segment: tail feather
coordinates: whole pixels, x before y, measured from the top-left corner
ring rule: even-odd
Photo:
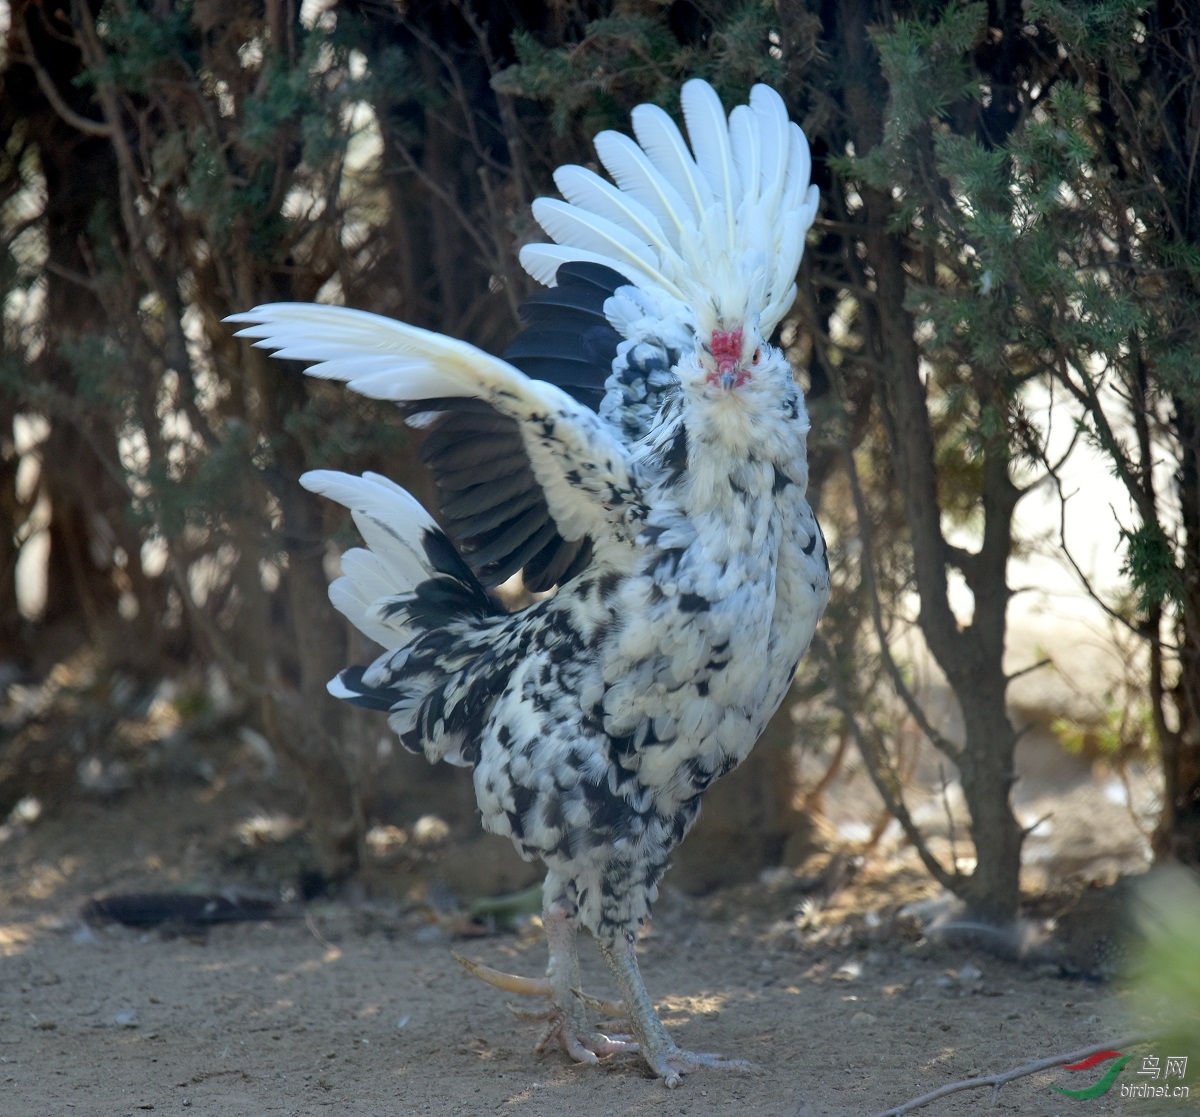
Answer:
[[[725,218],[723,225],[726,251],[731,251],[736,243],[736,211],[740,182],[731,147],[729,125],[719,98],[711,86],[702,80],[693,79],[682,86],[681,103],[697,164],[717,199],[723,203]]]
[[[342,575],[329,587],[330,600],[359,630],[386,649],[371,665],[347,667],[327,684],[330,694],[361,707],[386,713],[405,747],[432,760],[468,765],[475,760],[485,712],[508,674],[478,667],[493,660],[490,623],[505,615],[425,509],[404,488],[372,472],[358,477],[332,471],[313,471],[300,478],[305,487],[348,507],[369,549],[353,548],[342,555]]]

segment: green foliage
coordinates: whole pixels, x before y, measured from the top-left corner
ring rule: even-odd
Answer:
[[[981,92],[979,76],[972,72],[969,55],[986,28],[987,4],[950,2],[930,17],[898,18],[892,26],[878,29],[872,36],[889,89],[885,144],[898,146],[928,128],[931,120],[942,118],[950,107],[965,99],[979,96]]]
[[[1161,1050],[1160,1058],[1171,1053],[1188,1056],[1186,1080],[1194,1097],[1200,1085],[1200,1068],[1193,1053],[1200,1047],[1200,1018],[1195,1011],[1200,999],[1200,885],[1195,874],[1180,866],[1159,868],[1140,882],[1137,907],[1144,942],[1136,962],[1133,994],[1142,1017],[1153,1022],[1156,1051]]]
[[[1144,612],[1166,605],[1183,605],[1184,587],[1182,573],[1177,563],[1172,542],[1161,524],[1156,521],[1144,524],[1133,530],[1121,529],[1126,551],[1121,570],[1130,580],[1137,593],[1139,607]]]
[[[203,64],[195,33],[193,4],[187,2],[151,9],[134,5],[105,5],[97,22],[97,33],[107,49],[101,64],[82,72],[77,81],[81,86],[107,84],[141,94],[147,93],[155,80],[173,71],[178,76],[199,71]]]
[[[1149,702],[1143,698],[1130,701],[1124,696],[1118,699],[1110,695],[1109,701],[1099,722],[1084,722],[1068,717],[1055,718],[1050,727],[1063,747],[1072,754],[1083,755],[1091,752],[1118,764],[1150,757],[1155,750],[1155,736],[1152,711]]]
[[[597,121],[604,121],[603,127],[614,126],[621,118],[621,101],[629,98],[657,100],[666,94],[678,67],[678,44],[658,20],[642,16],[618,15],[590,22],[582,43],[569,47],[547,46],[527,32],[518,32],[513,39],[517,62],[497,75],[492,84],[499,92],[515,94],[547,102],[552,106],[550,120],[556,134],[565,135],[572,121],[583,115],[587,132],[595,131]]]
[[[1132,67],[1137,48],[1145,39],[1143,17],[1146,5],[1142,0],[1028,0],[1025,13],[1030,22],[1044,26],[1057,41],[1069,45],[1072,52],[1089,60],[1119,56],[1130,59],[1130,66],[1122,68],[1121,76],[1129,78],[1136,72]]]
[[[619,11],[588,23],[582,41],[568,45],[547,45],[528,32],[518,32],[513,39],[517,61],[494,78],[495,89],[548,103],[554,132],[563,136],[575,125],[587,136],[607,127],[622,126],[629,106],[647,100],[671,109],[678,107],[678,87],[690,77],[705,77],[724,95],[740,98],[755,81],[777,82],[782,75],[781,55],[771,50],[773,32],[778,42],[781,25],[773,4],[752,0],[745,4],[713,9],[714,25],[707,37],[706,50],[676,38],[659,13],[652,15]]]
[[[88,333],[63,342],[59,350],[74,377],[74,397],[84,405],[103,408],[116,416],[129,417],[133,409],[133,393],[135,389],[130,372],[130,354],[113,336]]]

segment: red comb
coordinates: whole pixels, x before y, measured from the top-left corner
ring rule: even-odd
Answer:
[[[741,328],[728,331],[713,331],[711,345],[712,355],[718,366],[728,363],[735,363],[741,359],[743,332]]]

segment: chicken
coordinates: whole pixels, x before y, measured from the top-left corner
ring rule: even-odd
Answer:
[[[773,89],[760,85],[727,117],[711,86],[693,79],[680,94],[692,150],[665,111],[643,104],[631,114],[636,139],[604,131],[594,145],[613,183],[580,166],[560,167],[554,179],[566,200],[538,199],[533,214],[556,243],[525,246],[521,264],[548,288],[526,306],[526,328],[501,359],[449,338],[364,312],[323,305],[273,303],[233,317],[243,336],[369,397],[397,401],[409,424],[427,431],[423,454],[437,481],[443,529],[406,491],[378,474],[306,473],[302,485],[349,508],[367,546],[346,551],[330,600],[354,625],[385,650],[371,664],[344,669],[328,686],[334,696],[384,713],[406,749],[472,769],[483,825],[545,863],[544,920],[550,957],[545,981],[488,976],[497,983],[551,998],[540,1049],[555,1043],[582,1063],[634,1049],[669,1087],[694,1067],[747,1065],[680,1049],[663,1027],[641,980],[634,949],[672,851],[694,823],[705,789],[744,758],[782,701],[828,599],[826,544],[807,501],[806,408],[787,359],[769,338],[795,298],[797,269],[817,204],[806,140]],[[621,992],[632,1035],[608,1036],[588,1022],[589,999],[580,994],[575,932],[582,926],[595,938]],[[557,591],[510,615],[488,590],[520,570],[529,589]]]

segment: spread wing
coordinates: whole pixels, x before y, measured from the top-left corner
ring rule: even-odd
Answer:
[[[693,79],[680,94],[692,149],[664,111],[648,104],[633,110],[636,141],[609,131],[596,138],[597,153],[614,183],[582,167],[562,167],[554,177],[566,200],[538,199],[533,214],[557,243],[526,245],[520,255],[527,272],[551,287],[527,304],[527,328],[500,359],[469,345],[365,312],[309,304],[271,304],[229,320],[251,324],[240,333],[280,356],[317,362],[310,373],[342,380],[364,395],[400,402],[410,423],[430,430],[424,453],[439,488],[446,525],[481,581],[493,586],[520,569],[530,589],[546,589],[579,573],[594,554],[628,546],[625,511],[640,498],[628,448],[652,432],[661,406],[678,387],[674,369],[682,353],[694,347],[699,316],[744,315],[748,306],[759,308],[759,326],[768,335],[791,305],[804,237],[817,209],[817,191],[809,182],[808,144],[775,91],[760,85],[727,117],[712,87]]]
[[[316,362],[308,374],[343,381],[361,395],[400,402],[411,425],[430,429],[423,453],[436,476],[448,525],[472,567],[485,584],[495,585],[524,567],[530,589],[547,588],[578,573],[593,556],[628,548],[625,511],[641,497],[627,447],[612,425],[560,387],[525,375],[516,363],[539,360],[538,352],[514,356],[512,363],[457,340],[367,312],[317,304],[267,304],[228,319],[246,326],[237,333],[282,358]],[[603,369],[604,345],[595,351],[596,366],[584,375],[595,379]],[[547,358],[559,359],[547,342]]]

